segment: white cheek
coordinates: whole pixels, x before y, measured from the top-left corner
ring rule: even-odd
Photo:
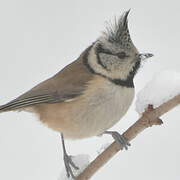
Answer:
[[[118,68],[118,66],[122,65],[121,64],[121,60],[117,57],[112,55],[105,54],[101,54],[99,55],[100,59],[100,60],[105,67],[107,67],[108,70],[114,70]]]
[[[122,61],[117,57],[109,55],[100,55],[101,61],[103,61],[102,64],[104,64],[107,69],[103,68],[99,63],[98,65],[98,60],[95,52],[94,49],[92,49],[89,54],[88,58],[88,62],[90,66],[94,69],[94,71],[107,77],[113,79],[126,79],[129,74],[130,70],[131,71],[134,64],[134,63],[129,62],[131,61],[129,58],[125,60]]]

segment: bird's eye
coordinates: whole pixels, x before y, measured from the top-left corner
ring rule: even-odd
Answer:
[[[121,53],[118,53],[115,55],[119,57],[117,58],[123,59],[129,56],[124,52],[119,52]]]

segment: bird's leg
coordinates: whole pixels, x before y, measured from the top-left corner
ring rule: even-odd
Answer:
[[[64,161],[65,167],[67,174],[68,179],[70,176],[74,179],[75,179],[75,177],[71,168],[71,165],[74,169],[78,170],[79,169],[72,160],[71,156],[68,155],[66,151],[64,140],[64,137],[62,133],[61,134],[61,138],[63,150]]]
[[[124,147],[127,151],[128,147],[129,145],[130,147],[130,144],[124,136],[120,134],[116,131],[105,131],[104,134],[108,134],[112,135],[112,136],[116,142],[120,144],[122,146],[122,150]]]

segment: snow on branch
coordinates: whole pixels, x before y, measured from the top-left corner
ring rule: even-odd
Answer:
[[[154,76],[154,78],[138,93],[136,103],[136,111],[141,114],[147,108],[149,104],[152,104],[154,108],[155,108],[166,102],[171,99],[175,96],[179,94],[180,94],[180,72],[171,71],[169,70],[165,70]]]

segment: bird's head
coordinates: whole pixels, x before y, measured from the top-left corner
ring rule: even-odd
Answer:
[[[129,13],[129,11],[128,11],[122,14],[119,19],[114,21],[107,29],[100,38],[99,37],[95,43],[94,43],[90,52],[89,61],[90,66],[94,69],[95,72],[103,75],[111,79],[122,79],[120,80],[132,79],[136,73],[140,65],[142,59],[145,59],[150,57],[154,55],[149,53],[145,54],[140,54],[139,52],[133,43],[130,36],[128,26],[128,22],[127,18]]]

